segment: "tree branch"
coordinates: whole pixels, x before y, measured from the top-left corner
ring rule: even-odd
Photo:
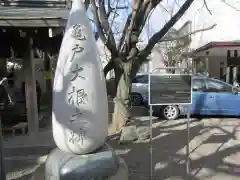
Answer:
[[[122,35],[119,41],[119,43],[117,49],[119,51],[120,51],[123,45],[124,41],[125,40],[127,31],[131,21],[131,18],[132,14],[130,14],[127,19],[123,30]]]
[[[110,42],[113,49],[114,48],[115,50],[113,51],[116,51],[116,45],[115,39],[111,28],[109,25],[108,19],[112,11],[112,8],[110,7],[109,6],[108,13],[106,12],[105,7],[105,0],[98,0],[99,6],[99,10],[100,20],[101,24],[104,29],[105,33],[107,37],[106,41],[110,40],[109,44]]]
[[[132,33],[135,26],[135,32],[136,30],[136,23],[139,16],[140,10],[144,4],[143,5],[143,0],[133,0],[132,3],[132,12],[128,17],[127,21],[126,21],[123,33],[119,43],[118,50],[122,50],[121,49],[124,44],[124,42],[126,42],[125,46],[125,50],[129,48],[131,42],[130,42],[132,37]],[[148,1],[149,3],[149,0],[145,0]]]
[[[144,5],[145,5],[142,11],[143,11],[142,13],[143,15],[141,20],[139,21],[143,22],[139,25],[138,30],[138,36],[140,35],[145,25],[148,18],[154,10],[158,4],[159,4],[164,0],[157,0],[155,1],[153,0],[149,1],[151,2],[145,1]]]
[[[94,21],[97,27],[97,30],[102,41],[104,42],[106,41],[106,37],[104,35],[102,26],[100,20],[98,13],[98,9],[96,5],[95,0],[91,0],[92,8],[92,10]]]
[[[91,0],[92,8],[93,15],[95,23],[96,23],[97,29],[99,36],[103,42],[107,47],[108,49],[111,53],[111,54],[115,54],[117,53],[116,48],[111,42],[111,41],[108,40],[108,42],[104,34],[103,30],[103,26],[102,26],[98,12],[98,9],[96,5],[95,0]]]
[[[127,29],[126,33],[123,33],[123,35],[120,42],[120,48],[117,49],[119,49],[121,48],[125,40],[126,43],[125,46],[128,48],[136,48],[133,46],[135,46],[138,40],[139,35],[140,35],[148,17],[150,13],[162,0],[155,0],[157,1],[150,0],[138,1],[134,0],[136,1],[132,1],[133,3],[132,17],[130,21],[125,28]]]
[[[135,21],[137,17],[137,15],[141,7],[142,2],[143,2],[142,0],[138,0],[137,3],[138,4],[133,4],[132,11],[132,16],[129,26],[128,32],[126,38],[129,39],[129,37],[130,37],[133,30],[133,29],[135,22]]]
[[[148,6],[146,8],[142,21],[143,22],[139,27],[138,32],[138,36],[141,34],[142,30],[144,27],[146,23],[147,19],[152,11],[153,11],[157,4],[152,5],[154,4],[148,4]]]
[[[224,3],[231,8],[237,11],[240,11],[239,9],[235,7],[231,4],[226,1],[227,0],[222,0],[223,4]]]
[[[212,13],[207,4],[206,0],[202,0],[204,1],[204,5],[209,13],[211,16],[212,14]]]
[[[172,27],[182,16],[187,10],[190,7],[194,0],[186,0],[185,2],[174,16],[165,24],[163,28],[152,36],[149,41],[146,47],[140,52],[140,56],[144,58],[143,59],[147,57],[151,52],[151,51],[155,45],[157,43],[161,40]]]
[[[104,70],[104,73],[105,79],[108,73],[109,72],[114,69],[114,61],[110,59],[106,66],[105,65],[103,72]]]
[[[168,38],[160,40],[159,43],[163,42],[167,42],[172,41],[183,39],[189,36],[200,32],[207,31],[213,29],[216,25],[217,27],[217,24],[213,24],[213,25],[206,28],[199,29],[189,33],[185,34],[185,35],[174,38]]]
[[[84,1],[86,11],[87,11],[90,3],[90,0],[85,0],[85,3]]]

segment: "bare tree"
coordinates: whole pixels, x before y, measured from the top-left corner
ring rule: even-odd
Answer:
[[[118,16],[117,10],[121,9],[125,9],[128,7],[119,5],[120,0],[114,0],[115,4],[110,0],[85,0],[86,8],[91,7],[93,15],[93,22],[95,23],[97,30],[95,37],[100,38],[107,48],[111,55],[111,57],[108,63],[104,68],[104,74],[107,75],[109,71],[114,70],[115,76],[116,92],[116,96],[114,99],[114,110],[112,122],[115,130],[118,131],[127,123],[130,118],[131,98],[130,99],[132,80],[143,63],[149,60],[148,56],[149,56],[153,48],[157,43],[165,41],[172,41],[177,38],[167,40],[165,36],[168,32],[187,10],[195,0],[186,0],[181,4],[177,3],[178,10],[171,17],[162,28],[153,35],[149,40],[145,48],[140,50],[137,46],[137,43],[140,42],[140,36],[146,23],[148,18],[154,10],[164,0],[131,0],[131,9],[127,16],[126,21],[122,30],[118,29],[120,37],[118,39],[112,26],[115,17]],[[205,31],[214,28],[215,24],[205,29],[190,33],[181,37],[177,37],[178,40],[195,33]],[[211,14],[205,0],[203,0],[204,5]],[[160,13],[159,17],[161,17]],[[108,19],[112,18],[112,20]]]
[[[198,29],[194,31],[187,32],[185,32],[190,30],[189,26],[191,26],[191,21],[186,21],[181,28],[177,30],[178,29],[171,28],[164,38],[163,39],[159,41],[160,47],[164,47],[161,49],[165,50],[164,53],[167,58],[167,65],[171,66],[173,67],[177,65],[177,63],[181,63],[183,59],[183,55],[186,56],[189,51],[189,46],[192,40],[191,37],[192,34],[195,34],[201,32],[207,31],[212,29],[217,25],[215,24],[214,24],[206,28]]]
[[[104,70],[105,76],[110,70],[114,69],[115,75],[115,79],[117,87],[116,97],[114,99],[115,106],[114,107],[113,120],[114,128],[116,131],[121,129],[126,123],[130,117],[129,110],[131,106],[131,97],[130,99],[132,79],[138,71],[140,67],[148,58],[147,58],[151,52],[156,43],[158,43],[181,17],[186,11],[190,7],[194,0],[187,0],[183,3],[179,9],[163,27],[151,37],[148,43],[144,49],[140,50],[136,47],[139,40],[139,37],[144,27],[148,17],[158,4],[162,2],[162,0],[154,0],[156,1],[148,0],[133,0],[130,14],[128,16],[123,29],[121,35],[120,39],[116,42],[111,25],[108,20],[110,13],[115,11],[118,7],[118,3],[115,8],[111,7],[110,0],[106,3],[105,0],[90,0],[91,6],[99,37],[103,41],[107,47],[111,54],[111,58],[107,65],[105,66]],[[115,16],[116,12],[112,14]]]

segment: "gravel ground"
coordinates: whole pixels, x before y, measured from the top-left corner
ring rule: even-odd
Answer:
[[[190,134],[190,175],[186,177],[186,139],[187,135],[186,126],[186,119],[182,119],[175,121],[160,121],[153,125],[153,164],[153,180],[184,180],[188,179],[195,180],[201,180],[205,179],[212,180],[235,180],[240,179],[240,120],[235,118],[208,118],[200,121],[195,119],[191,119]],[[149,173],[149,142],[137,142],[133,144],[125,145],[120,145],[115,141],[109,141],[109,142],[125,160],[129,168],[130,175],[130,180],[150,180]]]

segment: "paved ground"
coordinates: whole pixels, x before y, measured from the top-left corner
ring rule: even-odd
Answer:
[[[13,137],[9,136],[4,138],[4,157],[5,155],[4,162],[5,168],[7,175],[7,180],[12,180],[18,177],[32,173],[35,169],[39,167],[41,163],[45,162],[46,158],[46,156],[55,146],[52,135],[52,133],[51,129],[47,128],[48,129],[40,129],[40,130],[39,134],[35,137],[23,136],[19,136]],[[20,180],[28,180],[28,178],[23,178]]]
[[[235,180],[240,179],[240,120],[235,118],[211,118],[200,120],[202,121],[192,119],[190,130],[190,168],[191,168],[189,177],[186,176],[185,159],[186,161],[186,139],[187,135],[186,126],[186,120],[184,119],[169,122],[165,121],[159,122],[154,124],[153,133],[153,180],[184,180],[188,179],[195,180]],[[111,142],[114,148],[122,151],[121,155],[125,160],[129,167],[130,175],[130,180],[149,180],[149,142],[141,142],[129,145],[121,146],[114,142]]]
[[[240,179],[240,119],[234,118],[208,118],[200,121],[195,119],[191,120],[190,134],[191,138],[190,147],[190,162],[191,174],[187,179],[185,166],[186,152],[186,138],[187,134],[186,127],[186,119],[182,119],[175,121],[158,121],[154,123],[153,128],[153,180],[185,180],[189,179],[194,180],[234,180]],[[41,157],[47,155],[54,146],[51,129],[50,127],[41,131],[37,137],[25,137],[5,138],[4,146],[5,148],[5,166],[8,173],[8,177],[13,177],[20,173],[28,173],[39,165],[47,157]],[[117,153],[124,158],[129,167],[130,175],[130,180],[149,180],[149,142],[140,142],[128,145],[120,145],[115,141],[110,141],[110,144],[115,148]],[[140,117],[148,119],[150,117]],[[28,146],[32,148],[24,148]]]

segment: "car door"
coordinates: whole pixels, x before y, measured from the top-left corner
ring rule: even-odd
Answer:
[[[232,89],[232,85],[226,83],[222,81],[213,79],[208,79],[206,82],[207,89],[208,93],[208,103],[209,109],[211,105],[211,107],[214,115],[239,115],[240,113],[239,107],[238,107],[240,104],[240,94],[236,93],[233,93]],[[210,103],[213,102],[215,103]]]
[[[205,78],[194,78],[192,81],[192,99],[191,110],[191,114],[195,114],[204,115],[209,113],[208,108],[207,110],[206,97],[207,95],[205,91],[206,89],[206,87]]]

